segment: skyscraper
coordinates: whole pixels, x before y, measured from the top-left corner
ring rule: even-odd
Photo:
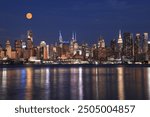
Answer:
[[[117,44],[118,42],[118,58],[121,59],[122,54],[123,42],[121,34],[121,29],[119,32],[119,36],[118,40]]]
[[[144,33],[143,38],[143,53],[147,54],[148,48],[148,33]]]
[[[141,53],[141,46],[142,48],[141,43],[141,37],[140,33],[138,33],[136,34],[135,43],[134,50],[134,54],[137,55]]]
[[[130,59],[133,57],[133,35],[130,33],[127,32],[123,34],[124,42],[123,47],[123,51],[125,58]]]
[[[79,46],[77,42],[76,35],[76,33],[72,33],[72,38],[70,42],[70,53],[71,55],[75,55],[77,52],[79,48]]]
[[[99,41],[98,42],[98,49],[97,47],[98,51],[98,58],[100,62],[105,61],[106,57],[106,51],[105,46],[105,42],[104,38],[100,37]]]
[[[23,57],[22,52],[22,40],[15,40],[15,49],[17,53],[17,57],[20,58],[22,58]]]
[[[31,40],[33,43],[33,34],[31,30],[28,30],[27,33],[27,38]]]
[[[143,50],[144,58],[144,62],[147,62],[148,60],[148,33],[144,33],[143,38]]]
[[[30,58],[32,55],[33,57],[33,35],[31,30],[27,31],[27,41],[26,45],[27,43],[26,48],[28,52],[27,51],[28,54],[26,55]]]
[[[6,48],[6,57],[11,58],[11,54],[12,48],[9,40],[7,40],[5,46],[6,44],[5,50]]]
[[[60,30],[59,33],[59,43],[62,44],[63,42],[63,40],[62,35]]]

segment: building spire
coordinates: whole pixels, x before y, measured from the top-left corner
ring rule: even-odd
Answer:
[[[72,35],[72,39],[74,42],[75,38],[75,35],[73,31]]]
[[[75,37],[75,41],[77,41],[77,36],[75,31],[74,35]]]
[[[119,34],[118,43],[123,43],[122,37],[121,34],[121,30],[119,30]]]
[[[33,35],[31,30],[28,30],[27,33],[27,38],[30,39],[33,43]]]
[[[63,41],[62,35],[60,30],[59,32],[59,42],[62,43]]]

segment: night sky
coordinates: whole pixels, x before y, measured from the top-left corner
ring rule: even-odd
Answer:
[[[141,33],[146,32],[150,33],[150,0],[0,0],[0,43],[4,44],[4,43],[8,38],[13,45],[15,39],[24,39],[26,35],[26,31],[29,29],[33,30],[34,41],[36,45],[40,43],[40,41],[45,40],[47,44],[54,43],[58,40],[58,32],[61,30],[64,40],[70,40],[73,31],[77,33],[77,40],[81,43],[86,42],[90,44],[96,43],[100,35],[103,36],[107,43],[112,39],[117,39],[119,30],[120,28],[124,32],[130,32],[134,33],[139,32]],[[24,15],[28,12],[33,12],[33,20],[27,20]]]

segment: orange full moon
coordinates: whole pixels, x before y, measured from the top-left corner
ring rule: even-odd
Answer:
[[[26,16],[26,18],[30,20],[31,18],[32,20],[33,15],[32,17],[32,13],[27,13]]]

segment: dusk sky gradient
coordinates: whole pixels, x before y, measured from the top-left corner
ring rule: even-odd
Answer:
[[[34,41],[37,46],[41,42],[39,41],[45,40],[49,44],[55,43],[58,39],[58,32],[61,30],[64,40],[70,40],[73,31],[77,33],[77,40],[81,43],[86,42],[91,44],[97,43],[99,36],[103,36],[108,45],[111,39],[118,39],[118,33],[120,28],[124,32],[130,32],[134,34],[138,32],[142,33],[146,32],[150,33],[150,0],[0,0],[0,43],[4,44],[7,39],[9,39],[13,45],[14,44],[14,40],[19,39],[24,39],[26,36],[26,32],[29,28],[33,31]],[[28,21],[25,17],[27,12],[33,12],[33,19]]]

